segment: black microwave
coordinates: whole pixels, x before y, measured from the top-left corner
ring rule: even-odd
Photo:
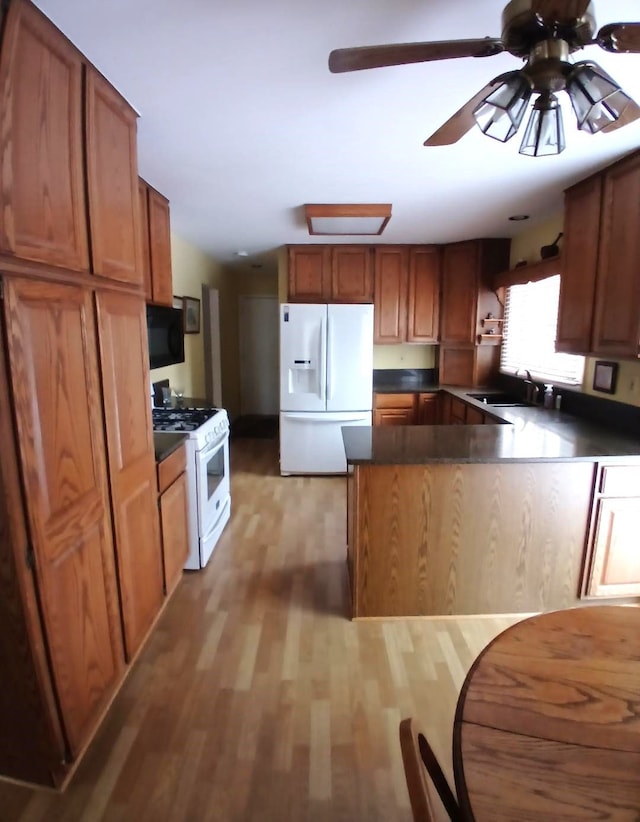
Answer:
[[[149,351],[150,369],[153,369],[184,362],[184,342],[183,309],[153,305],[148,305],[146,310]]]

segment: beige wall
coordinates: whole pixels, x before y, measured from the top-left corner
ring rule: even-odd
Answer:
[[[201,300],[201,288],[203,283],[219,288],[221,292],[221,315],[223,310],[224,297],[228,291],[225,275],[220,265],[213,259],[174,233],[171,234],[173,286],[174,296],[190,296]],[[201,315],[201,329],[199,334],[185,334],[185,363],[152,370],[151,375],[154,382],[163,379],[169,379],[171,387],[183,389],[185,396],[205,398],[204,363],[204,338]],[[225,386],[224,375],[225,369],[223,363],[223,398]]]
[[[586,358],[586,362],[582,388],[585,393],[634,405],[640,406],[640,361],[619,361],[619,367],[616,393],[611,395],[596,391],[592,389],[595,358]],[[511,264],[514,265],[519,260],[524,259],[531,263],[540,259],[540,247],[551,243],[562,229],[562,213],[550,215],[548,219],[524,231],[517,237],[513,239],[511,249]]]

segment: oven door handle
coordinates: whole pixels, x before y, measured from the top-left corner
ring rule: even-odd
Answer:
[[[221,438],[212,443],[207,442],[205,446],[202,450],[195,452],[199,460],[206,459],[213,453],[217,450],[224,446],[225,442],[228,439],[229,435],[228,433]]]

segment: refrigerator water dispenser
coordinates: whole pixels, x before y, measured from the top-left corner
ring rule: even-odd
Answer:
[[[288,370],[288,393],[293,394],[316,393],[318,389],[318,373],[311,360],[295,360]]]

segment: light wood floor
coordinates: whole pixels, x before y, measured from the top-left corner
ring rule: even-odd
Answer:
[[[206,570],[186,575],[64,795],[0,783],[0,819],[9,822],[192,820],[411,820],[397,736],[400,718],[413,714],[421,719],[449,776],[452,719],[459,689],[472,660],[491,638],[516,620],[505,618],[426,619],[350,622],[345,557],[345,480],[341,478],[282,478],[277,474],[277,441],[250,439],[232,441],[232,518]]]

